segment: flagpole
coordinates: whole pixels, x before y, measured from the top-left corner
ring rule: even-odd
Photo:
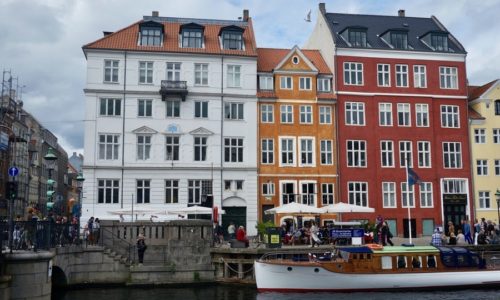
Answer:
[[[409,239],[409,244],[412,245],[412,236],[411,217],[410,202],[409,191],[410,187],[409,178],[409,159],[407,156],[406,161],[406,181],[407,191],[406,189],[407,195],[407,203],[408,217],[408,221]]]

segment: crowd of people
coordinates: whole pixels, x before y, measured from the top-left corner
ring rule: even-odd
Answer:
[[[447,225],[445,232],[439,227],[436,228],[431,238],[431,244],[435,246],[451,245],[494,244],[500,244],[499,230],[495,223],[490,220],[486,221],[485,218],[481,218],[480,220],[476,219],[472,227],[469,220],[461,220],[461,225],[457,228],[453,222],[449,221]]]

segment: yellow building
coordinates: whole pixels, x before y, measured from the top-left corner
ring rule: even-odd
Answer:
[[[469,105],[470,139],[473,170],[473,185],[475,204],[475,212],[476,218],[484,218],[492,221],[498,224],[500,211],[497,204],[500,200],[500,80],[498,79],[482,86],[469,86]]]

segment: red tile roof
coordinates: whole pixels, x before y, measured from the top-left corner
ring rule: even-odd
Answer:
[[[248,22],[236,21],[199,20],[193,19],[187,19],[167,18],[159,17],[157,22],[164,24],[164,38],[162,46],[144,46],[138,45],[139,29],[139,24],[144,21],[139,21],[129,26],[83,46],[83,50],[90,49],[101,49],[122,50],[151,52],[195,53],[206,54],[219,54],[239,56],[257,56],[255,37],[252,24],[251,17]],[[179,35],[180,25],[194,22],[204,26],[204,40],[205,48],[185,48],[179,47]],[[245,50],[227,50],[221,49],[219,38],[219,32],[221,28],[230,25],[238,26],[244,29],[243,35]]]
[[[469,106],[468,112],[470,120],[471,119],[480,120],[484,120],[485,118],[480,114],[476,111],[470,107]]]
[[[258,55],[257,68],[258,72],[272,72],[285,57],[293,49],[286,49],[264,48],[258,48],[257,51]],[[321,54],[318,50],[302,50],[301,48],[302,53],[311,61],[318,70],[319,74],[332,74]]]
[[[494,80],[482,86],[468,86],[468,89],[469,101],[472,101],[478,98],[483,94],[494,84],[499,80],[497,79]]]

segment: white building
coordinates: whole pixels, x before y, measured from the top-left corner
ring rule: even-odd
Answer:
[[[118,218],[109,214],[110,211],[135,207],[171,210],[196,205],[222,208],[226,213],[221,217],[225,228],[229,221],[246,226],[249,235],[256,234],[257,208],[257,173],[256,142],[257,136],[256,87],[257,51],[251,20],[246,9],[242,19],[237,21],[159,17],[158,12],[113,33],[105,32],[104,37],[83,47],[87,63],[87,83],[84,91],[86,100],[84,182],[82,206],[82,223],[92,216],[107,219]]]

